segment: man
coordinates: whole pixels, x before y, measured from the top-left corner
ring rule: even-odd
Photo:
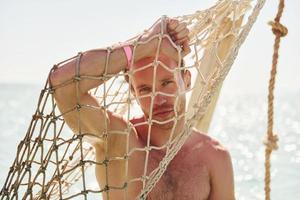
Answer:
[[[156,52],[159,41],[152,37],[161,32],[161,19],[152,26],[149,32],[144,34],[140,39],[148,42],[137,46],[132,67],[128,69],[128,60],[131,60],[128,50],[132,50],[132,46],[118,47],[113,50],[109,57],[108,66],[105,70],[107,52],[103,50],[93,50],[84,52],[80,61],[79,75],[101,76],[105,73],[110,74],[116,74],[123,70],[130,70],[134,73],[129,77],[131,89],[145,115],[139,118],[135,118],[130,121],[131,127],[129,135],[123,134],[111,134],[114,132],[123,131],[129,127],[126,120],[116,114],[101,108],[95,97],[88,91],[104,82],[98,79],[82,79],[78,82],[74,81],[56,89],[54,93],[55,99],[60,110],[64,115],[65,121],[75,133],[87,133],[99,136],[89,141],[95,147],[96,155],[96,161],[100,163],[107,159],[124,156],[129,151],[136,148],[142,149],[149,144],[155,147],[161,147],[182,132],[184,128],[184,117],[186,101],[184,91],[190,87],[191,75],[188,70],[172,72],[179,64],[178,54],[168,38],[162,39],[157,65],[153,64],[155,60]],[[190,136],[170,164],[162,177],[147,197],[147,199],[164,200],[186,199],[191,200],[207,199],[216,200],[234,200],[234,191],[232,165],[229,153],[214,139],[194,129]],[[142,177],[149,175],[158,165],[165,154],[165,149],[151,149],[148,155],[146,151],[132,151],[128,159],[111,159],[107,165],[96,165],[96,177],[100,187],[105,190],[102,198],[111,200],[128,199],[136,199],[144,184]],[[182,47],[181,55],[185,56],[190,52],[188,36],[189,32],[185,24],[173,19],[167,19],[167,25],[164,33],[169,35],[175,44]],[[73,79],[76,74],[76,59],[63,65],[50,74],[51,85],[56,86]],[[80,107],[80,127],[78,127],[78,113],[75,109],[79,99],[81,105],[90,105],[100,109],[93,109],[86,107]],[[99,139],[107,132],[107,140]],[[151,66],[141,70],[136,70],[147,65]],[[125,189],[116,189],[123,187],[127,183]],[[148,123],[150,118],[153,123]],[[77,91],[76,87],[77,83],[79,87]]]

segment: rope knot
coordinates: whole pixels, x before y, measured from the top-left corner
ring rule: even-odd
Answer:
[[[278,36],[283,37],[287,35],[288,31],[288,29],[283,25],[279,22],[274,21],[271,21],[267,23],[272,27],[272,32],[276,35],[280,35]]]
[[[273,151],[271,150],[277,150],[278,148],[278,143],[277,145],[278,138],[279,137],[275,134],[271,135],[266,137],[268,138],[265,138],[264,143],[266,146],[267,150]]]

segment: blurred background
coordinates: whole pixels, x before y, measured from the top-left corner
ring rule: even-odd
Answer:
[[[0,188],[15,157],[17,145],[23,137],[27,129],[38,100],[38,96],[46,81],[49,70],[56,63],[75,55],[80,51],[107,46],[120,41],[124,41],[152,25],[154,21],[164,14],[171,16],[177,16],[190,13],[207,8],[214,4],[214,0],[204,0],[200,1],[192,0],[139,1],[135,0],[128,1],[64,0],[41,1],[33,0],[22,1],[10,0],[0,0],[0,111],[0,138],[2,142],[0,146]],[[266,132],[267,122],[267,90],[273,50],[274,37],[267,22],[273,19],[277,11],[278,1],[267,1],[249,35],[242,47],[230,73],[224,83],[209,134],[219,139],[230,151],[234,167],[237,199],[251,200],[263,198],[264,158],[264,148],[262,141]],[[300,195],[297,191],[300,181],[300,103],[300,68],[297,60],[300,50],[300,40],[298,36],[300,32],[299,12],[300,6],[300,1],[286,1],[286,7],[281,21],[289,30],[288,35],[282,39],[281,45],[275,94],[275,120],[274,131],[279,135],[279,149],[272,154],[272,199],[276,200],[285,199],[300,199]]]

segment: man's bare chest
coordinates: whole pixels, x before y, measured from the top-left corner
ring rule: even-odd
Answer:
[[[166,200],[170,199],[174,200],[179,199],[187,199],[191,200],[195,199],[199,200],[203,199],[207,199],[210,191],[209,176],[208,170],[204,163],[201,163],[201,160],[197,159],[196,155],[193,159],[193,155],[188,155],[184,152],[181,152],[172,160],[164,173],[161,178],[153,189],[148,196],[148,200],[154,199],[158,200],[162,199]],[[150,154],[148,164],[148,172],[151,173],[158,165],[160,161],[161,154],[157,155],[158,154],[154,153]]]

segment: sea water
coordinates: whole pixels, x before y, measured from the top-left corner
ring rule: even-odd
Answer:
[[[265,95],[245,93],[243,94],[222,94],[217,105],[209,133],[213,137],[217,138],[229,151],[231,155],[234,169],[235,189],[237,199],[244,200],[264,199],[264,149],[263,140],[266,133],[267,121],[267,104]],[[300,93],[294,92],[280,95],[275,98],[274,132],[278,134],[279,138],[279,149],[272,154],[271,174],[272,178],[271,185],[271,196],[273,200],[284,200],[282,199],[296,200],[300,199],[300,192],[298,192],[300,185],[300,105],[299,102],[300,98]],[[2,188],[9,169],[16,155],[17,146],[25,134],[31,120],[32,115],[35,111],[41,86],[18,84],[0,84],[0,139],[1,143],[0,148],[0,189]],[[96,185],[95,179],[89,182],[88,185]],[[90,175],[91,179],[93,179],[93,175]]]

